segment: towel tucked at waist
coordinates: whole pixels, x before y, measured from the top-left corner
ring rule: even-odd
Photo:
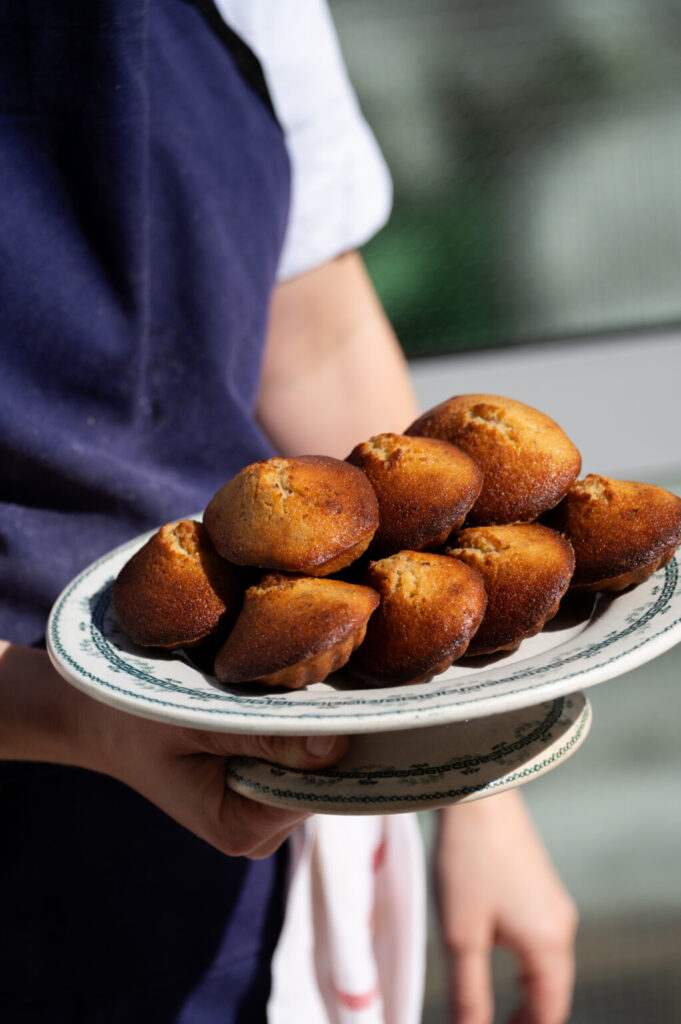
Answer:
[[[292,838],[291,873],[285,922],[273,961],[273,985],[268,1010],[268,1024],[414,1024],[421,1020],[425,959],[425,902],[424,857],[415,815],[362,816],[358,817],[317,815],[307,820]]]

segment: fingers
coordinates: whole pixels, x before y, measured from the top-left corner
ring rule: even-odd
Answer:
[[[191,749],[176,760],[182,765],[182,779],[186,808],[191,799],[191,828],[226,855],[259,859],[272,854],[308,815],[302,812],[277,808],[248,799],[234,792],[224,782],[225,759],[235,756],[251,756],[299,770],[311,770],[323,768],[337,761],[347,749],[347,738],[332,736],[298,737],[221,734],[208,732],[193,732],[186,737]]]
[[[240,854],[257,859],[267,856],[276,850],[287,837],[308,815],[299,811],[290,811],[255,802],[226,789],[221,811],[225,840],[230,850],[237,848]],[[337,761],[347,749],[347,738],[333,736],[287,737],[239,736],[238,740],[239,752],[246,756],[253,756],[300,770],[320,769]]]
[[[575,961],[571,949],[557,949],[542,952],[532,951],[525,956],[521,981],[523,992],[523,1002],[511,1019],[510,1024],[564,1024],[569,1020],[575,972]]]
[[[522,1003],[512,1018],[513,1024],[564,1024],[569,1020],[575,976],[575,941],[578,924],[578,914],[573,901],[561,886],[550,885],[548,889],[540,889],[543,901],[532,911],[528,900],[526,934],[516,935],[513,947],[521,969],[520,982],[523,996]],[[503,944],[509,945],[507,935]]]
[[[273,807],[250,800],[225,788],[212,840],[213,845],[229,856],[243,856],[253,859],[261,859],[273,853],[308,815],[299,811],[291,811]]]
[[[523,1002],[510,1019],[509,1024],[564,1024],[569,1020],[575,971],[574,957],[569,949],[543,952],[529,951],[524,961],[521,982],[523,993]],[[450,975],[450,1003],[452,1024],[492,1024],[494,1016],[494,1002],[490,955],[489,948],[478,947],[451,952]]]
[[[480,947],[460,950],[451,954],[450,975],[450,1007],[452,1024],[492,1024],[494,1009],[489,947]]]
[[[523,992],[523,1001],[511,1018],[508,1024],[565,1024],[569,1020],[575,972],[574,956],[569,948],[544,951],[527,951],[522,962],[521,984]],[[489,947],[459,949],[451,953],[450,972],[450,1003],[452,1024],[492,1024],[494,1016],[494,997]]]
[[[305,813],[284,810],[257,803],[240,796],[227,787],[225,779],[225,757],[199,751],[148,763],[148,770],[135,788],[181,824],[226,855],[259,858],[274,852],[297,825],[306,817]]]

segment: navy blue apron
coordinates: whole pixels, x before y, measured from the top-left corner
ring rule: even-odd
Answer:
[[[272,453],[253,415],[268,305],[284,232],[289,196],[289,167],[280,129],[273,115],[257,60],[221,23],[209,0],[0,0],[0,636],[24,644],[40,643],[49,609],[60,589],[87,563],[139,531],[198,510],[240,466]],[[0,768],[0,1021],[13,1023],[262,1022],[269,986],[269,960],[280,927],[282,857],[255,862],[222,856],[123,785],[94,773],[57,766],[5,763]]]

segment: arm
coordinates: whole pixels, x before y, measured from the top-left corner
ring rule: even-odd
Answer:
[[[243,736],[200,731],[170,726],[129,715],[92,700],[67,683],[55,672],[45,652],[0,641],[0,760],[32,760],[78,766],[113,776],[139,792],[184,826],[228,855],[260,858],[274,851],[305,816],[248,801],[231,790],[224,783],[225,761],[229,756],[248,755],[299,768],[316,768],[333,763],[343,753],[347,741],[330,737],[316,738]]]
[[[448,953],[452,995],[452,1021],[458,1024],[490,1024],[493,1012],[490,967],[490,949],[498,943],[512,949],[521,966],[523,1003],[513,1024],[559,1024],[567,1018],[572,988],[575,911],[533,827],[519,792],[511,792],[492,798],[441,810],[434,865],[443,940]],[[340,257],[314,271],[279,286],[274,297],[258,410],[260,422],[283,454],[325,454],[343,458],[358,443],[381,431],[402,432],[418,412],[405,361],[357,253]]]
[[[279,285],[273,297],[257,412],[260,424],[283,455],[322,454],[344,458],[356,444],[374,434],[387,431],[402,432],[419,412],[404,357],[359,256],[351,252],[305,274]]]
[[[507,947],[514,955],[519,965],[520,1004],[511,1019],[511,1024],[561,1024],[568,1020],[574,977],[574,942],[577,920],[576,909],[564,888],[533,825],[519,790],[512,790],[494,797],[449,807],[440,812],[434,864],[434,874],[442,939],[449,964],[451,1019],[458,1024],[489,1024],[494,1017],[490,956],[493,946]]]

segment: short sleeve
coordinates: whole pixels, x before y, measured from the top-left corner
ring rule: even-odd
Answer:
[[[243,38],[261,61],[276,113],[284,132],[291,163],[292,179],[289,218],[277,276],[280,281],[296,276],[366,242],[386,223],[391,209],[392,189],[389,172],[376,140],[363,116],[346,71],[335,30],[325,0],[216,0],[216,4],[228,25]]]

